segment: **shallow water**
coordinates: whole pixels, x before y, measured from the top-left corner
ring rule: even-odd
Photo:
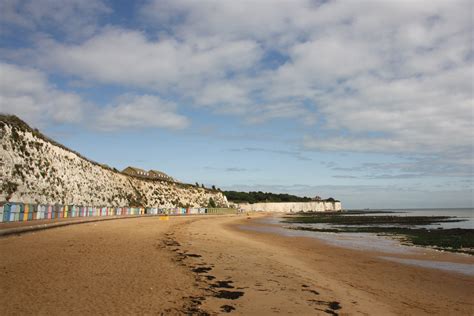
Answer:
[[[418,266],[423,267],[449,271],[465,274],[470,276],[474,276],[474,265],[448,262],[445,262],[426,260],[409,259],[393,257],[385,256],[380,256],[380,258],[387,260],[405,264]]]
[[[296,230],[285,227],[281,222],[282,218],[274,217],[266,217],[255,221],[264,224],[270,224],[266,226],[239,225],[240,229],[267,233],[271,233],[289,237],[306,237],[321,240],[328,244],[340,247],[365,251],[376,251],[388,254],[409,254],[420,253],[426,251],[434,251],[421,247],[403,245],[395,239],[388,237],[367,233],[330,233]],[[470,275],[474,275],[474,266],[469,264],[462,264],[450,262],[444,262],[429,260],[406,259],[387,256],[380,257],[387,260],[395,261],[399,263],[460,273]],[[314,223],[309,225],[314,227]]]
[[[376,251],[387,253],[399,254],[401,253],[405,254],[414,252],[414,248],[402,245],[397,241],[391,238],[364,233],[331,233],[317,232],[298,230],[275,226],[254,226],[242,225],[238,228],[245,230],[250,230],[259,232],[272,233],[289,237],[303,237],[316,238],[324,241],[332,245],[354,249]],[[266,218],[257,220],[263,224],[280,224],[280,218]]]

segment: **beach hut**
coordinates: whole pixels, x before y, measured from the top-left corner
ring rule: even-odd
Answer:
[[[41,205],[41,219],[46,219],[47,217],[47,206],[45,205]]]
[[[38,204],[38,205],[35,206],[35,212],[34,219],[39,220],[41,219],[41,216],[42,206]]]
[[[60,218],[61,211],[61,207],[60,206],[56,204],[55,206],[54,204],[54,207],[52,215],[52,219],[56,219]]]
[[[9,203],[5,203],[3,206],[3,217],[2,221],[5,222],[11,221],[10,220],[10,211],[11,205]]]
[[[41,219],[45,219],[47,218],[48,206],[46,205],[42,205],[42,210]]]
[[[29,209],[28,218],[29,222],[31,220],[35,220],[36,218],[36,211],[37,213],[36,205],[34,204],[29,204]]]
[[[23,204],[22,211],[23,211],[22,214],[24,214],[20,217],[22,217],[21,221],[28,221],[29,207],[29,205],[27,204]],[[21,213],[21,208],[20,211]]]
[[[43,219],[44,217],[43,218],[44,210],[43,205],[38,205],[37,208],[37,212],[36,219],[39,220]]]
[[[21,209],[19,204],[12,204],[12,214],[13,216],[11,221],[20,221],[20,215]]]
[[[9,222],[11,222],[15,220],[14,210],[15,206],[11,203],[9,203],[8,206],[9,206],[8,211],[8,216],[9,214],[8,221]]]
[[[18,204],[17,207],[19,210],[19,216],[17,217],[16,218],[17,221],[23,221],[24,219],[24,217],[25,209],[23,204]]]
[[[54,209],[52,205],[48,205],[47,210],[46,218],[49,219],[51,219],[52,218]]]
[[[0,222],[3,222],[4,220],[4,206],[2,203],[0,206]]]

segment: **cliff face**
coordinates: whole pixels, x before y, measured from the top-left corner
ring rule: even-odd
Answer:
[[[286,212],[284,213],[293,212],[308,212],[312,211],[314,212],[335,211],[341,211],[342,207],[340,202],[315,201],[313,202],[293,202],[271,203],[264,203],[244,204],[238,205],[245,211],[254,211],[277,212]]]
[[[8,201],[30,203],[120,207],[127,206],[160,207],[206,207],[212,197],[218,207],[227,207],[228,203],[224,195],[220,192],[196,187],[191,185],[157,180],[145,180],[125,175],[114,170],[88,160],[80,155],[49,139],[27,125],[16,117],[0,115],[0,201]]]

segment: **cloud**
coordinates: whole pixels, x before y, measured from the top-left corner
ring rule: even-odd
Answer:
[[[172,129],[182,129],[189,125],[189,119],[177,113],[177,107],[174,103],[165,101],[157,96],[147,95],[124,95],[117,97],[114,103],[102,108],[81,98],[78,94],[63,92],[50,83],[46,75],[35,69],[18,66],[6,63],[0,63],[0,73],[2,77],[2,83],[0,87],[0,112],[17,115],[33,125],[42,126],[52,122],[57,123],[72,123],[77,124],[84,121],[95,122],[90,126],[103,131],[110,131],[125,128],[141,128],[154,127]]]
[[[334,171],[347,173],[348,174],[333,176],[336,178],[383,179],[404,179],[434,177],[474,177],[474,161],[472,152],[461,152],[457,153],[448,153],[441,155],[425,155],[405,157],[401,161],[395,162],[366,162],[353,166],[345,167],[335,163],[325,164],[325,166]]]
[[[318,6],[317,1],[307,0],[279,1],[267,0],[254,1],[250,4],[246,1],[224,1],[206,0],[197,2],[190,0],[150,0],[141,10],[142,17],[150,24],[159,27],[165,24],[169,26],[170,32],[181,38],[200,36],[212,36],[227,40],[236,40],[244,38],[250,38],[262,42],[268,41],[285,43],[294,41],[300,37],[302,32],[306,32],[314,24],[313,15]]]
[[[207,170],[223,171],[228,172],[239,172],[237,173],[244,172],[251,172],[258,171],[258,169],[252,169],[237,167],[230,167],[222,168],[207,166],[203,168]]]
[[[250,147],[244,147],[246,148],[231,149],[231,151],[236,152],[259,152],[275,154],[279,155],[283,155],[295,158],[295,159],[303,161],[311,161],[312,159],[305,156],[300,152],[296,151],[284,150],[277,150],[264,148]]]
[[[95,126],[100,130],[109,131],[118,130],[128,128],[144,128],[153,127],[173,129],[182,129],[186,127],[190,124],[189,119],[184,116],[177,113],[177,108],[176,104],[164,100],[157,96],[147,95],[121,95],[113,104],[99,110]]]
[[[201,95],[198,91],[194,97],[198,103],[218,106],[219,111],[242,116],[248,122],[259,123],[281,118],[306,120],[309,126],[318,124],[317,134],[307,132],[302,145],[309,150],[399,153],[438,153],[472,149],[473,111],[472,70],[472,2],[462,0],[453,2],[435,1],[427,5],[422,1],[364,1],[352,2],[330,1],[319,2],[313,1],[260,1],[250,7],[244,2],[205,1],[197,3],[193,1],[180,0],[176,1],[149,1],[143,10],[143,15],[158,26],[166,23],[170,26],[169,33],[185,42],[200,37],[212,37],[224,42],[246,40],[257,41],[265,52],[276,51],[283,57],[278,65],[267,69],[263,58],[256,66],[257,72],[246,72],[223,85],[220,81],[207,83]]]
[[[89,104],[76,94],[63,92],[49,83],[47,78],[44,74],[37,70],[33,69],[0,62],[0,73],[2,78],[0,86],[0,112],[4,113],[15,114],[24,119],[31,124],[42,125],[50,121],[62,123],[72,123],[80,121],[84,115],[84,110],[89,107]]]
[[[473,79],[472,22],[472,2],[467,0],[447,1],[384,1],[366,0],[354,2],[297,0],[293,1],[259,1],[250,5],[244,1],[220,1],[162,0],[145,2],[139,14],[144,32],[110,25],[94,32],[83,40],[66,43],[50,38],[41,38],[35,48],[35,65],[68,75],[91,84],[117,85],[127,89],[139,89],[150,95],[159,95],[196,108],[211,108],[216,114],[237,116],[246,123],[261,124],[281,119],[293,121],[301,128],[301,145],[307,150],[325,151],[368,152],[414,155],[432,155],[447,161],[446,153],[455,152],[471,153],[473,146],[472,135],[474,117],[472,83]]]
[[[97,28],[98,18],[103,15],[111,13],[111,9],[104,1],[96,0],[90,0],[86,1],[80,0],[2,0],[0,3],[0,10],[2,14],[0,21],[0,25],[3,29],[3,33],[14,33],[21,29],[32,30],[36,32],[45,32],[53,29],[53,32],[63,35],[66,40],[70,40],[70,37],[79,38],[93,34]]]
[[[53,41],[45,40],[40,45],[41,54],[39,63],[45,67],[50,67],[81,78],[102,83],[141,87],[164,92],[178,89],[182,92],[190,87],[199,86],[202,81],[213,80],[226,77],[230,73],[235,73],[249,68],[259,59],[260,53],[258,45],[251,41],[216,42],[209,38],[199,38],[194,41],[182,42],[172,38],[164,38],[156,41],[150,40],[142,32],[110,27],[80,44],[67,45]]]

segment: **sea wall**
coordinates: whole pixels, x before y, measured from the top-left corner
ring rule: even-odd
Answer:
[[[32,129],[18,118],[10,116],[0,115],[0,202],[5,201],[36,204],[86,205],[100,207],[144,207],[167,208],[182,207],[186,208],[207,207],[212,198],[217,207],[228,207],[227,199],[221,192],[202,188],[192,185],[159,180],[147,180],[134,177],[123,174],[118,171],[89,160],[77,153],[51,140],[37,131]]]
[[[238,205],[242,210],[248,212],[252,211],[263,212],[280,212],[284,213],[295,212],[314,212],[337,211],[341,211],[342,207],[341,202],[317,201],[312,202],[289,202],[267,203],[241,204]]]

